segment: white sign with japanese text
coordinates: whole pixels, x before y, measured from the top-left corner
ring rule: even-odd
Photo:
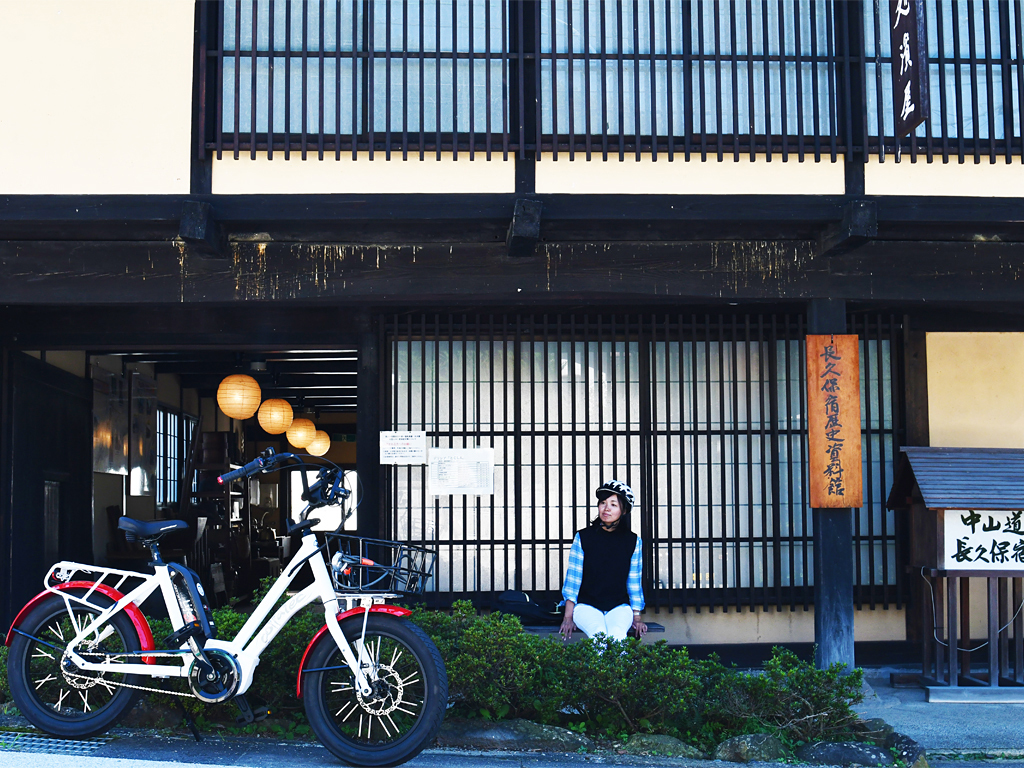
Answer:
[[[425,431],[380,431],[380,463],[384,465],[422,465],[427,463],[427,436]]]
[[[429,453],[429,493],[434,496],[457,495],[492,495],[494,486],[494,448],[430,448]]]
[[[946,509],[944,513],[943,538],[943,562],[939,567],[949,570],[1024,570],[1024,510],[962,510]]]

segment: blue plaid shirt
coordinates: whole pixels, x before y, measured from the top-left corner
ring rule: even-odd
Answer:
[[[563,586],[562,594],[565,601],[577,602],[583,571],[584,554],[578,532],[574,538],[570,551],[566,574]],[[633,610],[638,611],[643,610],[645,605],[642,587],[642,569],[641,538],[637,536],[636,546],[631,557],[629,573],[627,580],[627,588],[630,604]]]

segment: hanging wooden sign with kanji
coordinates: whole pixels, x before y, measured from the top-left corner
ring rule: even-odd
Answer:
[[[860,396],[858,335],[825,334],[808,336],[806,342],[807,366],[810,504],[811,508],[859,508],[862,504],[862,485]]]

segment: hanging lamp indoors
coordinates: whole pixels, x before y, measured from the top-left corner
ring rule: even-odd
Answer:
[[[217,402],[222,412],[229,417],[240,420],[251,418],[257,411],[260,406],[261,396],[261,389],[256,380],[245,374],[230,375],[223,379],[218,388],[217,395]]]
[[[287,429],[286,434],[289,443],[296,448],[301,449],[307,448],[316,436],[316,428],[311,420],[304,418],[295,418]]]
[[[322,456],[330,449],[331,443],[331,439],[327,432],[320,430],[316,430],[314,439],[306,447],[307,453],[316,456]]]
[[[258,411],[258,421],[263,430],[269,434],[280,434],[285,433],[293,422],[293,410],[291,404],[282,399],[272,398],[263,402]]]

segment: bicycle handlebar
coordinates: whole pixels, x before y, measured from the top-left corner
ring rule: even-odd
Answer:
[[[265,459],[261,456],[246,464],[238,469],[229,471],[218,477],[218,483],[222,485],[242,477],[247,477],[253,475],[262,470],[267,463]]]

